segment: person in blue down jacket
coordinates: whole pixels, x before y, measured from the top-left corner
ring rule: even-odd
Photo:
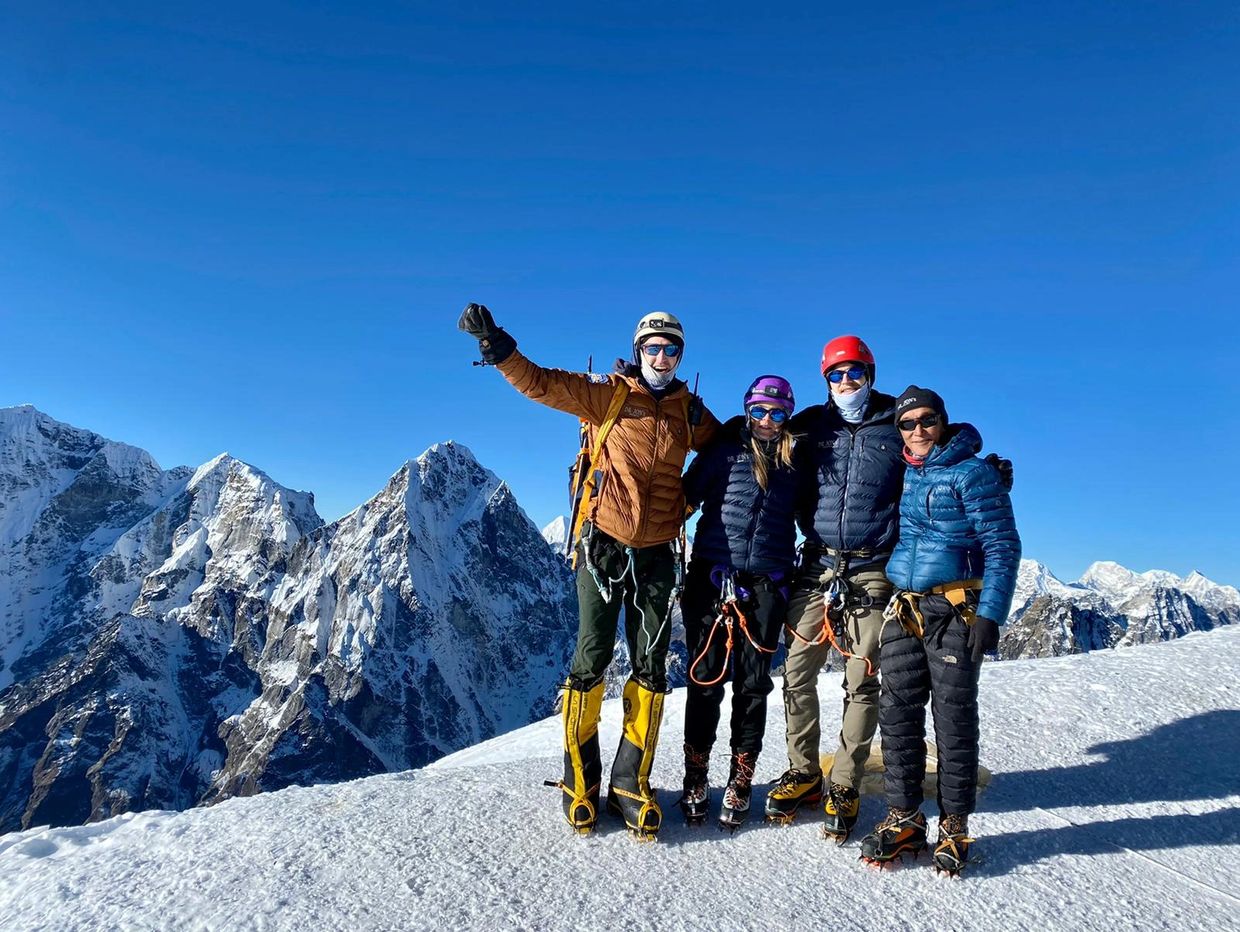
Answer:
[[[881,863],[926,847],[926,819],[920,811],[926,766],[925,705],[931,702],[938,753],[939,834],[933,858],[935,869],[957,875],[968,862],[968,816],[975,807],[979,732],[977,689],[983,654],[998,647],[999,622],[1008,616],[1022,551],[1009,496],[998,471],[977,456],[983,443],[972,424],[949,424],[943,399],[931,390],[911,385],[895,403],[895,421],[904,442],[903,457],[908,465],[901,499],[899,539],[885,570],[896,591],[887,611],[880,646],[882,677],[879,716],[889,814],[862,843],[862,858]]]
[[[779,376],[760,376],[744,395],[745,414],[723,424],[715,441],[698,455],[684,476],[684,490],[689,506],[703,505],[681,602],[690,661],[685,727],[685,780],[681,805],[689,824],[701,824],[709,806],[708,764],[719,721],[725,682],[732,678],[731,763],[720,814],[721,825],[734,829],[747,818],[754,770],[764,735],[767,698],[773,687],[769,669],[787,609],[786,580],[794,565],[797,482],[793,469],[793,438],[785,426],[796,405],[790,384]]]

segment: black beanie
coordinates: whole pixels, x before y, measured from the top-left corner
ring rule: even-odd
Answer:
[[[902,419],[904,412],[927,406],[937,412],[945,425],[948,420],[944,402],[942,398],[935,391],[914,385],[910,385],[898,398],[895,407],[895,418],[897,422]]]

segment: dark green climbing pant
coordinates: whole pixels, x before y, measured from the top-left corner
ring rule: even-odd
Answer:
[[[586,688],[599,680],[612,660],[619,617],[623,606],[625,619],[625,636],[634,678],[654,692],[666,691],[666,663],[671,631],[671,601],[676,577],[676,555],[671,542],[644,548],[629,548],[587,524],[583,528],[576,578],[580,617],[578,637],[570,674]]]

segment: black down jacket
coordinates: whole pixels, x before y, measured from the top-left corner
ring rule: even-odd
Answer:
[[[769,469],[767,491],[762,490],[753,471],[749,432],[743,414],[726,421],[713,442],[695,458],[684,476],[684,489],[687,503],[701,506],[701,513],[694,536],[693,558],[755,574],[785,572],[791,569],[795,553],[795,508],[798,486],[794,471],[789,467]]]
[[[797,414],[789,423],[792,431],[800,436],[797,446],[797,471],[802,481],[796,519],[810,547],[852,551],[871,551],[884,556],[894,548],[899,532],[899,506],[905,469],[902,453],[903,443],[894,423],[894,397],[872,390],[862,422],[854,427],[846,422],[833,404],[815,405]]]

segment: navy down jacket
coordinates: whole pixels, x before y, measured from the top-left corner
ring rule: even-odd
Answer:
[[[919,592],[954,581],[981,578],[985,581],[975,613],[1003,624],[1006,619],[1014,592],[1021,551],[1011,503],[997,470],[975,455],[983,446],[978,431],[967,423],[951,426],[948,443],[935,447],[921,468],[908,467],[900,507],[899,542],[887,565],[887,576],[897,588]]]
[[[794,469],[771,467],[768,471],[768,490],[762,490],[753,471],[749,432],[743,414],[727,421],[711,444],[697,455],[684,476],[684,489],[687,502],[695,506],[701,503],[701,513],[694,536],[692,557],[741,571],[760,574],[790,571],[795,559],[795,508],[797,485]]]
[[[862,422],[854,427],[843,419],[834,404],[818,405],[805,409],[791,420],[789,429],[800,436],[797,445],[797,471],[803,483],[798,505],[797,520],[809,546],[848,551],[871,551],[883,557],[893,549],[899,532],[899,502],[905,466],[902,456],[903,443],[894,424],[894,397],[872,390]]]

